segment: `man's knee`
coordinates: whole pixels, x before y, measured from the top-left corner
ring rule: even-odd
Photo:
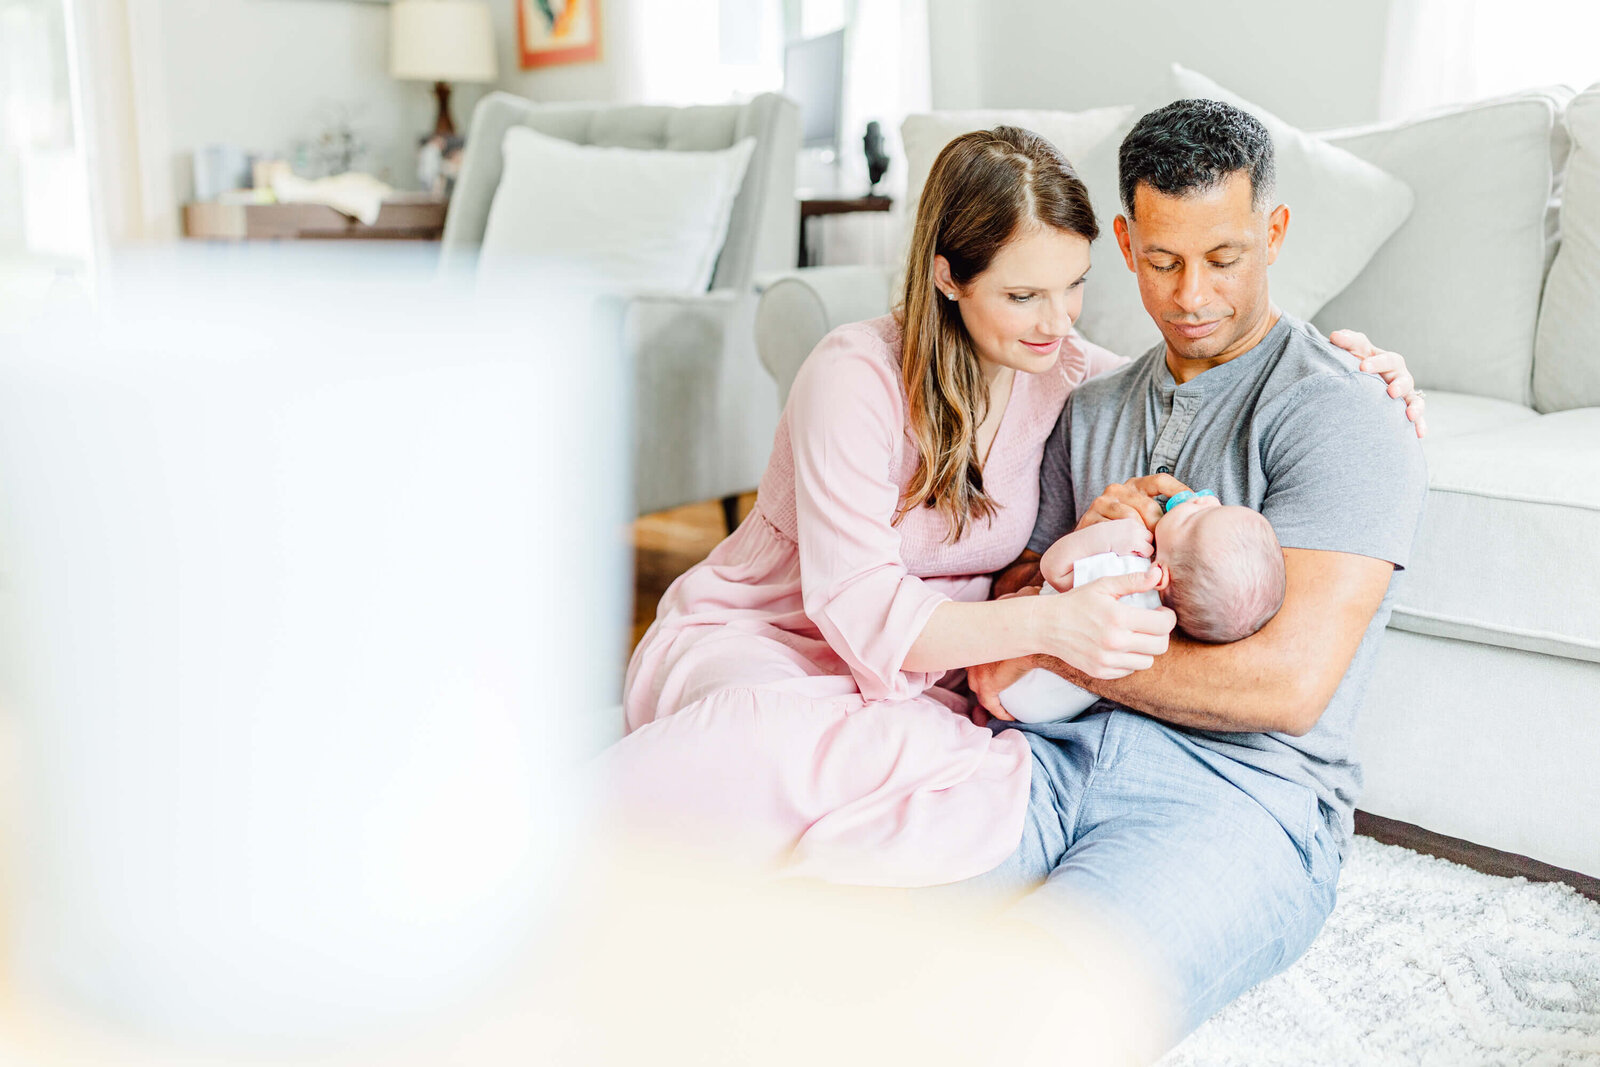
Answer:
[[[1016,916],[1049,930],[1058,911],[1093,909],[1158,973],[1190,1028],[1245,990],[1288,966],[1307,949],[1333,907],[1338,859],[1329,842],[1313,843],[1314,861],[1308,866],[1302,849],[1265,810],[1241,795],[1214,797],[1215,806],[1192,819],[1136,811],[1102,824],[1075,844],[1046,884],[1016,907]]]

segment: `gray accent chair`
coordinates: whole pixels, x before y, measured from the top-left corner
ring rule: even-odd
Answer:
[[[676,295],[640,294],[627,297],[623,320],[624,344],[635,366],[635,488],[639,514],[720,497],[728,514],[731,497],[756,487],[764,470],[776,426],[778,401],[773,381],[758,362],[754,342],[755,276],[793,267],[800,225],[793,181],[800,134],[797,104],[768,93],[743,104],[686,107],[540,104],[500,91],[487,95],[474,110],[460,174],[443,233],[441,268],[450,275],[472,270],[503,169],[502,144],[507,129],[519,125],[578,144],[683,151],[721,150],[750,135],[757,139],[708,292]]]

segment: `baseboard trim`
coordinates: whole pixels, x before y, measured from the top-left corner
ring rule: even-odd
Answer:
[[[1600,878],[1564,869],[1523,856],[1501,851],[1467,841],[1446,836],[1415,825],[1357,810],[1355,814],[1355,832],[1383,843],[1396,845],[1464,865],[1483,873],[1506,877],[1520,876],[1534,882],[1558,881],[1567,884],[1590,899],[1600,902]]]

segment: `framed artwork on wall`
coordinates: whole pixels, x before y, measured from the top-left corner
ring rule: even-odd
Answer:
[[[513,0],[517,5],[517,28],[521,69],[527,69],[569,63],[595,61],[600,58],[600,0]]]

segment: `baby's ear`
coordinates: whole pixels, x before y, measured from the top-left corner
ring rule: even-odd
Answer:
[[[1151,564],[1160,570],[1160,576],[1157,584],[1155,587],[1156,592],[1162,592],[1166,591],[1170,584],[1170,571],[1168,567],[1159,563]]]

